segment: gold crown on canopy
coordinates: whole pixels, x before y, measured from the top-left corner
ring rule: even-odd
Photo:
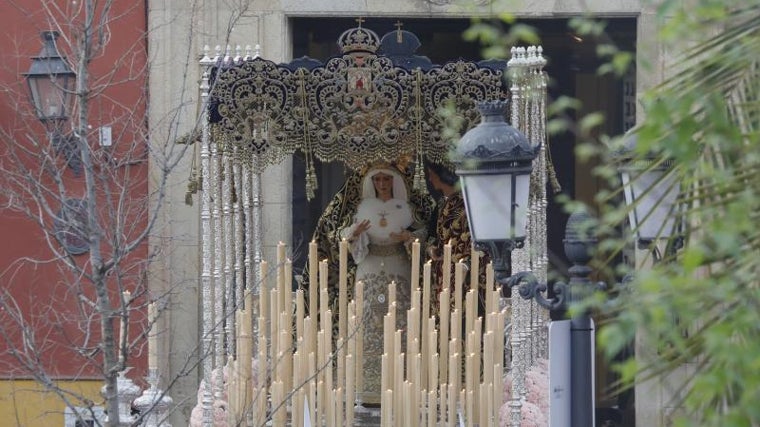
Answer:
[[[359,22],[359,26],[345,31],[339,37],[337,43],[341,50],[345,54],[355,52],[364,52],[373,54],[380,48],[380,38],[374,31],[361,27],[361,22]]]

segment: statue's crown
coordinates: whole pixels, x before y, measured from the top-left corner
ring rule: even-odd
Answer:
[[[347,30],[341,34],[338,39],[337,43],[341,50],[345,54],[355,52],[365,52],[374,54],[380,46],[380,37],[373,31],[360,26]]]
[[[396,161],[378,160],[365,164],[360,170],[361,174],[364,175],[369,172],[373,170],[380,169],[387,169],[396,171],[404,175],[406,171],[407,163],[401,158]]]

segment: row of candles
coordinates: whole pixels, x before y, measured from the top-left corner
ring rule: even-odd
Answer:
[[[364,388],[363,351],[363,285],[358,281],[353,288],[353,299],[349,299],[347,263],[348,244],[345,240],[340,243],[337,312],[337,337],[333,337],[333,313],[329,306],[327,261],[318,261],[316,242],[309,243],[309,270],[308,308],[304,289],[292,292],[292,265],[285,255],[285,244],[279,243],[277,250],[277,266],[271,270],[266,261],[260,263],[262,281],[258,298],[258,337],[252,337],[254,299],[250,292],[246,294],[244,307],[235,313],[237,353],[228,363],[229,422],[233,425],[264,425],[270,418],[274,426],[303,425],[306,416],[313,425],[341,426],[354,424],[355,398]],[[490,265],[486,269],[485,319],[478,317],[478,291],[463,291],[467,267],[461,262],[455,263],[453,294],[449,287],[451,277],[444,277],[443,290],[438,297],[440,313],[431,313],[431,262],[422,263],[423,285],[419,287],[420,243],[413,242],[412,249],[411,305],[407,313],[397,313],[396,282],[389,283],[387,313],[384,319],[382,367],[381,420],[382,426],[405,425],[413,427],[458,424],[460,415],[468,425],[496,426],[503,397],[503,361],[505,312],[498,310],[499,291],[493,288],[493,271]],[[478,283],[478,252],[472,251],[471,283]],[[451,271],[451,245],[444,247],[444,272]],[[402,346],[404,332],[396,328],[398,316],[406,316],[406,348]],[[256,357],[255,373],[251,360]],[[255,338],[257,354],[253,355]],[[273,275],[276,283],[270,286]]]

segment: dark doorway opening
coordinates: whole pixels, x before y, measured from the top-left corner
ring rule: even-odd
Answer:
[[[599,75],[598,68],[604,62],[597,57],[597,48],[601,43],[613,44],[622,50],[636,53],[636,18],[608,18],[605,39],[591,40],[577,36],[568,26],[568,19],[522,19],[520,23],[534,27],[541,39],[544,55],[549,62],[545,68],[550,79],[548,103],[564,95],[583,101],[583,110],[574,113],[580,115],[596,111],[602,112],[607,120],[601,132],[612,135],[623,133],[635,119],[635,107],[630,91],[635,87],[634,72],[625,78]],[[375,18],[369,17],[361,24],[381,36],[396,29],[397,22],[401,22],[404,30],[411,31],[420,39],[421,46],[416,53],[427,57],[434,63],[439,65],[457,59],[476,61],[483,59],[480,45],[462,40],[462,34],[471,24],[470,19],[452,19],[393,17]],[[303,158],[296,155],[293,162],[293,248],[305,248],[323,210],[343,183],[347,173],[341,164],[314,164],[320,185],[315,199],[307,202],[304,181],[305,175]],[[593,203],[594,195],[605,185],[590,173],[595,163],[581,163],[575,156],[576,136],[569,131],[561,134],[549,136],[550,152],[562,194],[568,197]],[[293,58],[307,56],[323,61],[340,54],[336,41],[342,32],[357,25],[354,18],[324,18],[304,17],[291,19],[293,40]],[[550,192],[547,216],[547,227],[550,277],[567,277],[568,263],[564,255],[563,242],[565,226],[568,216],[557,202],[557,195]],[[617,419],[608,425],[633,425],[633,396],[606,396],[605,389],[614,379],[604,365],[597,369],[597,407],[603,408],[612,407]],[[294,271],[302,271],[306,258],[305,250],[295,250]],[[495,20],[494,25],[505,26]],[[598,417],[598,424],[606,421]],[[601,415],[610,411],[599,411]]]

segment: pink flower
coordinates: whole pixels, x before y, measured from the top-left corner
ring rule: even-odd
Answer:
[[[228,427],[227,416],[227,402],[220,400],[216,400],[213,404],[213,427]],[[203,412],[201,404],[199,403],[192,409],[189,425],[191,427],[203,427]]]
[[[548,360],[543,359],[538,361],[525,373],[525,387],[526,391],[525,398],[521,407],[521,427],[527,427],[539,426],[544,427],[548,424],[549,404],[549,391]],[[504,400],[505,404],[500,409],[500,425],[508,427],[511,417],[509,404],[512,397],[512,372],[508,372],[504,378]]]

